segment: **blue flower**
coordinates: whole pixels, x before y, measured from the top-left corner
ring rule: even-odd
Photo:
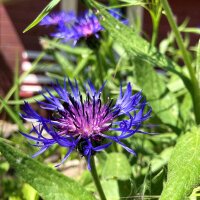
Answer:
[[[74,19],[74,15],[65,13],[54,13],[50,15],[45,17],[40,24],[41,25],[57,25],[56,27],[56,31],[50,35],[54,37],[60,39],[64,42],[73,41],[74,45],[80,40],[82,39],[86,39],[95,37],[95,38],[99,39],[100,35],[100,32],[105,29],[101,26],[99,19],[90,11],[86,11],[83,15],[79,16]],[[109,11],[112,16],[114,17],[118,20],[125,24],[129,23],[128,22],[127,20],[123,18],[118,9],[113,9]]]
[[[44,26],[56,25],[67,24],[74,21],[75,20],[75,16],[74,12],[70,11],[71,12],[60,11],[62,12],[55,12],[44,17],[40,23],[39,25]]]
[[[26,138],[35,142],[34,146],[41,148],[33,157],[38,156],[52,146],[57,144],[68,149],[68,151],[61,162],[61,164],[67,159],[71,152],[77,150],[82,156],[86,157],[88,164],[88,169],[90,169],[90,159],[94,154],[107,148],[114,142],[118,143],[120,145],[126,150],[132,154],[135,155],[134,151],[123,143],[123,140],[129,138],[136,133],[146,133],[141,130],[142,124],[145,121],[151,116],[151,108],[143,97],[141,92],[132,95],[132,88],[129,82],[125,91],[122,90],[122,85],[120,88],[120,93],[118,98],[114,105],[113,100],[109,100],[105,103],[102,102],[101,97],[105,84],[97,91],[90,80],[85,87],[86,92],[83,97],[79,89],[77,81],[73,83],[68,79],[68,85],[65,79],[63,88],[58,82],[52,88],[59,94],[55,96],[47,89],[48,96],[43,94],[46,102],[38,102],[39,106],[43,109],[51,111],[53,117],[49,118],[45,118],[41,116],[31,108],[31,107],[26,101],[23,109],[24,113],[21,115],[24,119],[35,123],[29,134],[22,133]],[[112,130],[114,133],[110,134]]]
[[[88,11],[81,16],[77,18],[71,26],[67,26],[62,24],[64,23],[59,23],[56,32],[52,34],[52,36],[58,38],[62,39],[62,41],[66,42],[71,40],[72,41],[74,42],[74,46],[77,42],[77,41],[83,38],[90,38],[88,37],[94,36],[97,38],[99,38],[99,33],[104,29],[101,25],[98,19],[92,12]]]

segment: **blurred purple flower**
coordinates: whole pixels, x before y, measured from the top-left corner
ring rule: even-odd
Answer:
[[[101,31],[104,30],[95,14],[94,14],[90,11],[86,11],[84,14],[75,18],[74,15],[75,14],[62,12],[60,13],[52,13],[51,15],[47,16],[41,21],[40,25],[57,25],[55,33],[51,34],[51,36],[61,39],[63,42],[72,41],[73,41],[74,45],[82,38],[87,39],[94,36],[94,37],[98,39]],[[124,19],[120,13],[119,9],[113,9],[109,11],[111,15],[112,15],[118,20],[125,24],[128,24],[128,20]]]
[[[55,12],[48,15],[43,18],[39,25],[44,26],[57,25],[62,24],[64,24],[62,25],[67,24],[74,21],[76,17],[75,18],[75,13],[71,11],[69,12],[62,11],[60,12]]]
[[[89,12],[85,12],[83,16],[77,18],[70,26],[66,26],[65,24],[61,23],[58,24],[57,29],[55,33],[51,34],[52,36],[57,38],[62,39],[63,42],[66,42],[70,40],[73,41],[74,45],[82,38],[89,38],[89,37],[94,35],[97,38],[99,38],[99,32],[103,30],[103,28],[100,24],[98,19],[93,13]]]
[[[53,87],[59,97],[55,97],[50,91],[46,89],[48,95],[43,95],[47,102],[38,102],[38,103],[42,109],[53,111],[53,118],[45,118],[41,116],[31,108],[31,107],[26,101],[23,109],[24,113],[20,115],[26,120],[36,123],[33,127],[29,134],[21,133],[26,138],[35,142],[34,146],[40,147],[40,150],[32,156],[35,157],[39,155],[55,144],[57,144],[68,149],[68,151],[59,165],[63,163],[68,157],[72,151],[76,150],[83,156],[87,158],[88,165],[88,169],[90,169],[90,159],[96,152],[101,151],[110,146],[114,142],[119,144],[130,153],[135,155],[134,151],[123,143],[122,140],[126,139],[137,133],[146,133],[140,130],[142,123],[150,117],[151,113],[151,108],[143,97],[141,91],[133,95],[131,85],[129,82],[125,91],[122,90],[122,85],[120,88],[120,94],[115,104],[113,104],[113,100],[109,100],[104,105],[101,99],[101,94],[104,88],[105,82],[99,90],[96,90],[93,84],[89,80],[88,85],[85,86],[86,90],[85,98],[84,99],[75,80],[74,85],[69,79],[68,81],[68,87],[71,90],[67,90],[66,81],[64,81],[64,88],[58,82]],[[144,110],[147,105],[149,109]]]

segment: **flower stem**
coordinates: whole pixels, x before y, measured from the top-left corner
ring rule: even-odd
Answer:
[[[97,67],[99,72],[99,77],[101,82],[100,85],[102,85],[104,81],[104,72],[103,68],[102,57],[100,51],[97,51],[96,54],[97,63]]]
[[[175,35],[178,46],[182,53],[183,59],[190,75],[193,92],[192,90],[192,97],[193,101],[194,111],[196,122],[198,124],[200,124],[200,90],[199,86],[198,81],[195,75],[195,71],[191,64],[191,60],[187,50],[185,46],[184,45],[182,37],[175,21],[173,15],[172,11],[167,0],[161,0],[161,3],[165,12],[166,16],[171,27]]]
[[[104,74],[103,59],[104,59],[101,55],[101,53],[99,49],[98,51],[94,52],[96,53],[97,65],[98,74],[100,79],[100,88],[104,82]],[[106,101],[106,97],[104,92],[102,95],[104,103]]]
[[[106,197],[104,193],[100,182],[99,177],[97,173],[96,167],[95,165],[94,156],[92,156],[90,160],[91,164],[91,174],[93,178],[94,182],[99,194],[101,200],[106,200]]]
[[[151,14],[152,19],[153,31],[152,35],[151,44],[152,46],[156,46],[158,36],[159,26],[160,21],[162,12],[162,8],[161,6],[156,10],[156,14],[154,13]]]

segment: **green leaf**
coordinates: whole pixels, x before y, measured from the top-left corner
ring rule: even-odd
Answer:
[[[157,156],[155,157],[151,160],[151,170],[153,173],[158,171],[159,170],[165,165],[166,165],[169,160],[169,159],[171,155],[172,151],[173,148],[171,147],[169,147],[165,149]]]
[[[126,180],[130,178],[131,174],[131,167],[127,158],[124,154],[120,153],[111,153],[109,154],[108,155],[107,160],[103,169],[102,173],[102,177],[106,179],[113,179]]]
[[[24,33],[26,32],[35,26],[47,15],[48,15],[48,13],[61,1],[59,0],[52,0],[43,10],[36,18],[23,32]]]
[[[16,89],[14,93],[14,98],[17,102],[18,101],[20,97],[19,96],[19,90],[20,90],[19,88],[19,83],[18,85],[19,79],[19,67],[20,65],[19,56],[17,53],[16,58],[15,70],[14,75],[14,85],[17,85],[18,87],[16,87]],[[15,108],[15,112],[20,113],[20,109],[19,105],[16,105]]]
[[[36,190],[28,184],[25,183],[23,186],[22,191],[24,200],[39,200],[39,197]]]
[[[109,14],[106,10],[105,7],[98,3],[92,0],[87,0],[87,3],[92,7],[97,9],[98,11],[95,13],[103,20],[100,20],[101,23],[106,29],[113,38],[116,41],[120,43],[131,57],[132,58],[136,57],[151,63],[164,67],[169,67],[173,66],[173,63],[162,54],[158,52],[156,48],[151,46],[149,42],[144,39],[129,27],[120,22]]]
[[[197,79],[199,83],[199,88],[200,86],[200,39],[199,41],[197,51],[197,60],[196,69]]]
[[[1,161],[0,159],[0,176],[4,173],[8,171],[9,169],[9,165],[7,161]]]
[[[192,108],[192,102],[191,95],[188,93],[186,93],[183,98],[182,102],[180,104],[180,116],[185,126],[186,126],[187,122],[192,119],[194,119],[193,112],[191,112]]]
[[[144,6],[145,5],[145,1],[141,0],[119,0],[120,2],[127,3],[127,5],[125,4],[124,6]],[[120,7],[124,4],[120,5],[117,6]]]
[[[192,129],[180,138],[173,152],[168,165],[168,175],[167,182],[161,195],[161,196],[160,200],[181,200],[188,199],[189,195],[193,192],[192,191],[197,184],[200,184],[199,173],[200,175],[200,153],[199,155],[200,149],[200,128],[194,127]]]
[[[10,117],[18,126],[20,130],[25,131],[25,129],[23,125],[23,123],[18,114],[16,114],[16,111],[11,108],[5,101],[5,100],[0,97],[0,101],[3,106]]]
[[[45,52],[43,52],[37,57],[38,58],[34,60],[30,69],[22,73],[18,81],[18,84],[15,84],[14,84],[8,92],[4,99],[5,102],[7,102],[11,97],[18,87],[18,85],[19,84],[22,83],[22,82],[27,76],[29,74],[35,70],[36,70],[39,62],[45,55]],[[0,107],[0,114],[3,108],[3,104],[1,104]]]
[[[88,62],[90,58],[91,57],[88,56],[84,57],[81,59],[77,65],[78,66],[74,69],[73,76],[74,77],[78,76],[80,72],[85,68],[83,67],[86,67]]]
[[[15,170],[18,176],[22,177],[25,182],[26,182],[38,191],[39,195],[44,199],[49,200],[94,200],[93,196],[77,183],[71,179],[65,176],[51,168],[27,156],[23,153],[18,150],[5,142],[6,140],[0,138],[0,151],[5,158],[7,159],[10,164]]]
[[[177,100],[171,92],[167,89],[166,84],[164,81],[164,76],[160,74],[160,75],[155,71],[153,67],[146,63],[140,60],[135,60],[135,74],[137,82],[137,84],[141,87],[144,94],[146,95],[147,99],[150,103],[154,112],[162,121],[163,122],[170,125],[175,126],[177,125],[178,113]]]
[[[46,46],[51,49],[52,48],[56,48],[61,51],[64,51],[68,54],[73,54],[77,56],[80,56],[84,57],[89,55],[93,52],[87,48],[83,47],[77,47],[79,46],[72,47],[69,45],[60,43],[56,40],[51,40],[46,38],[42,38],[43,44],[44,42]]]
[[[19,100],[15,101],[17,100],[11,100],[7,102],[9,106],[10,105],[24,104],[24,100],[25,101],[29,103],[34,103],[37,101],[35,100],[40,101],[46,100],[45,99],[45,97],[40,94],[39,95],[35,95],[35,96]],[[50,91],[52,95],[57,96],[58,96],[57,92],[53,90]],[[43,94],[48,97],[50,96],[48,92],[44,92]],[[63,78],[62,79],[63,81]]]
[[[62,55],[64,54],[58,51],[54,51],[53,54],[55,59],[58,63],[61,68],[63,73],[62,73],[64,77],[67,77],[72,78],[72,72],[73,66],[65,55]]]
[[[198,34],[199,36],[200,32],[200,28],[190,27],[186,27],[188,28],[183,29],[182,32],[191,33]]]
[[[119,194],[119,188],[117,180],[113,180],[112,179],[108,180],[105,180],[101,181],[102,186],[105,194],[108,200],[109,199],[114,200],[118,200],[120,199]]]

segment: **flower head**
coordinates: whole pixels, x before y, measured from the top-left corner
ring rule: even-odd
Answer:
[[[77,41],[83,38],[87,39],[88,38],[92,36],[94,36],[97,38],[99,38],[99,34],[103,29],[98,19],[92,12],[88,11],[81,16],[77,17],[77,19],[69,26],[70,25],[66,26],[65,24],[61,23],[58,24],[56,32],[52,34],[50,34],[54,37],[62,39],[62,41],[66,42],[71,40],[72,41],[74,42],[74,46],[77,42]]]
[[[94,14],[90,12],[86,12],[84,15],[78,18],[71,28],[72,33],[70,39],[74,40],[75,44],[79,39],[84,38],[88,38],[94,35],[97,38],[99,38],[99,32],[103,30],[103,28],[100,23],[98,19]]]
[[[74,45],[80,40],[83,39],[93,38],[94,40],[94,37],[98,39],[100,35],[100,32],[105,29],[101,26],[99,19],[91,11],[87,11],[82,14],[82,15],[75,18],[74,15],[75,14],[62,12],[58,13],[51,13],[53,14],[47,16],[41,21],[40,25],[56,25],[57,29],[56,29],[55,33],[51,34],[51,36],[61,39],[63,42],[72,41],[73,41]],[[127,24],[127,20],[124,19],[120,13],[118,9],[113,9],[109,11],[111,15],[117,19],[118,20],[125,24]]]
[[[68,151],[61,163],[63,163],[68,157],[72,151],[76,150],[83,156],[87,158],[88,164],[88,169],[90,169],[90,159],[96,152],[101,151],[110,146],[114,142],[119,144],[130,153],[135,155],[134,151],[123,143],[123,140],[130,137],[137,132],[142,133],[140,129],[143,122],[149,118],[151,114],[151,108],[149,107],[148,111],[145,111],[145,107],[149,104],[143,99],[141,91],[133,95],[132,92],[132,88],[129,82],[124,93],[121,85],[120,89],[120,93],[115,105],[111,99],[107,103],[103,103],[101,99],[101,94],[103,91],[105,83],[103,85],[99,90],[96,90],[93,84],[89,81],[87,86],[85,87],[86,91],[86,95],[81,94],[77,83],[75,80],[74,84],[68,79],[68,85],[70,90],[67,89],[67,82],[64,80],[64,88],[58,82],[53,87],[59,96],[57,98],[47,89],[48,96],[43,94],[43,95],[47,102],[38,102],[41,108],[46,110],[50,110],[53,114],[51,118],[45,118],[41,116],[31,108],[29,104],[26,101],[24,107],[24,114],[20,115],[26,120],[36,123],[30,132],[30,134],[22,133],[26,138],[35,142],[35,146],[39,147],[40,149],[33,157],[37,156],[45,151],[53,145],[57,144],[68,149]],[[124,117],[123,121],[118,118],[122,119],[122,115]],[[112,130],[116,134],[111,133]],[[33,132],[37,135],[32,135]]]

